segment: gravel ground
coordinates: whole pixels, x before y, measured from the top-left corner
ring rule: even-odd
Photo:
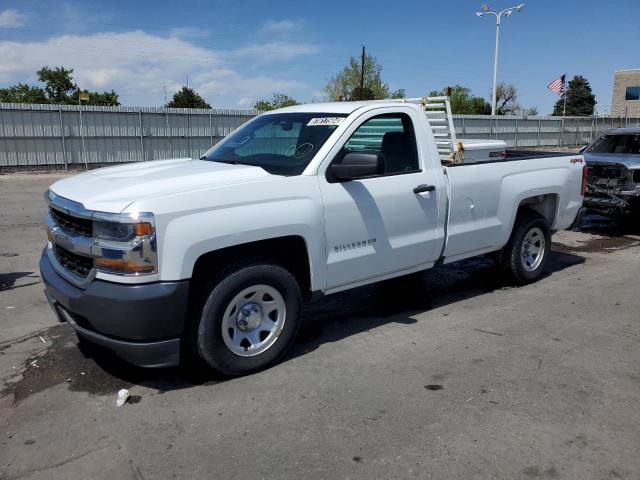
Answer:
[[[326,298],[306,308],[306,324],[292,352],[278,366],[248,377],[220,382],[204,373],[171,369],[147,371],[125,364],[102,350],[78,347],[70,327],[57,322],[42,293],[37,263],[44,240],[42,192],[61,175],[0,175],[0,471],[0,479],[29,478],[161,479],[166,478],[287,478],[581,479],[640,479],[640,282],[640,228],[592,216],[582,231],[557,233],[548,275],[536,284],[515,289],[498,276],[488,260],[476,259],[429,271],[419,278],[391,281]],[[118,389],[129,388],[133,398],[121,408],[114,406]]]

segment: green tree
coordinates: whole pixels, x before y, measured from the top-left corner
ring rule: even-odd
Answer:
[[[396,90],[390,94],[389,98],[396,99],[402,99],[406,98],[406,93],[405,89],[401,88]]]
[[[472,95],[470,89],[461,85],[457,85],[451,88],[450,99],[452,111],[453,114],[485,115],[491,113],[491,106],[484,98]],[[447,94],[447,88],[440,91],[431,91],[428,96],[443,96]]]
[[[330,100],[335,101],[343,99],[347,100],[368,99],[381,99],[389,97],[389,84],[381,79],[382,66],[377,61],[375,57],[370,55],[365,55],[364,66],[364,88],[360,91],[361,71],[361,58],[351,57],[347,65],[337,74],[329,80],[324,90]]]
[[[566,115],[571,116],[589,116],[593,115],[596,100],[589,83],[587,79],[580,75],[576,75],[568,84],[568,87],[565,93],[566,97]],[[564,98],[561,97],[556,103],[552,115],[559,116],[563,116]]]
[[[20,84],[11,87],[0,89],[0,102],[9,103],[18,103],[41,104],[49,103],[44,90],[40,87],[30,86],[26,84],[18,83]]]
[[[44,88],[20,83],[11,87],[0,89],[0,101],[4,102],[23,103],[66,104],[78,104],[79,88],[73,81],[73,70],[62,67],[51,68],[46,66],[37,71],[38,79],[44,84]],[[82,90],[90,95],[90,100],[83,104],[115,106],[120,105],[116,91],[98,93]]]
[[[359,101],[374,100],[376,97],[374,92],[371,88],[364,86],[366,87],[361,88],[358,86],[353,89],[348,97],[348,101]]]
[[[212,107],[193,89],[184,85],[180,90],[174,93],[172,100],[168,102],[165,106],[169,108],[190,108],[211,109]]]
[[[286,107],[290,106],[299,105],[299,102],[293,98],[283,93],[274,93],[270,100],[263,99],[256,102],[254,109],[261,111],[268,111],[272,110]]]
[[[107,106],[116,106],[120,105],[119,96],[116,92],[112,90],[109,92],[93,92],[86,90],[82,90],[82,93],[87,93],[89,96],[89,101],[82,100],[82,105]],[[78,88],[73,94],[69,96],[69,103],[74,104],[79,104],[79,95],[81,91]]]
[[[77,90],[77,86],[73,81],[72,73],[74,69],[66,69],[63,67],[56,67],[55,69],[45,66],[40,69],[37,73],[39,80],[45,84],[45,91],[49,101],[48,103],[63,104],[70,103],[69,98],[72,93]]]
[[[496,86],[496,115],[515,115],[521,108],[517,102],[517,88],[513,85],[502,82]]]

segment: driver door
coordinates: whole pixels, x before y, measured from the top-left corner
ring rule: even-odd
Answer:
[[[427,268],[433,264],[437,239],[438,208],[434,172],[425,167],[426,152],[417,147],[415,127],[417,112],[411,109],[399,114],[399,108],[381,108],[363,115],[345,134],[332,153],[324,174],[318,176],[324,204],[326,253],[326,289],[336,291],[356,283],[367,283],[378,278]],[[348,181],[332,179],[330,163],[339,161],[349,152],[381,154],[384,159],[382,170],[376,175]]]

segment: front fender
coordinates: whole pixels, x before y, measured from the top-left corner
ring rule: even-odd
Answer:
[[[286,236],[298,236],[303,238],[307,247],[312,290],[318,290],[324,287],[325,270],[322,266],[324,259],[324,244],[322,204],[315,177],[307,176],[281,177],[276,180],[242,190],[227,188],[187,193],[178,198],[165,198],[155,207],[163,213],[156,214],[157,219],[160,279],[186,279],[191,277],[195,263],[204,254],[228,247]]]

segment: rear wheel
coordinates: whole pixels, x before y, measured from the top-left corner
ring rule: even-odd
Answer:
[[[529,212],[520,216],[516,221],[510,240],[501,253],[500,264],[513,278],[519,284],[527,284],[536,280],[543,274],[548,258],[551,244],[550,231],[546,219],[534,212]]]
[[[228,270],[211,282],[202,298],[201,308],[196,309],[193,337],[198,355],[213,369],[226,376],[239,376],[262,369],[276,362],[290,347],[299,328],[301,297],[299,285],[291,273],[278,265],[264,263],[239,265]]]

